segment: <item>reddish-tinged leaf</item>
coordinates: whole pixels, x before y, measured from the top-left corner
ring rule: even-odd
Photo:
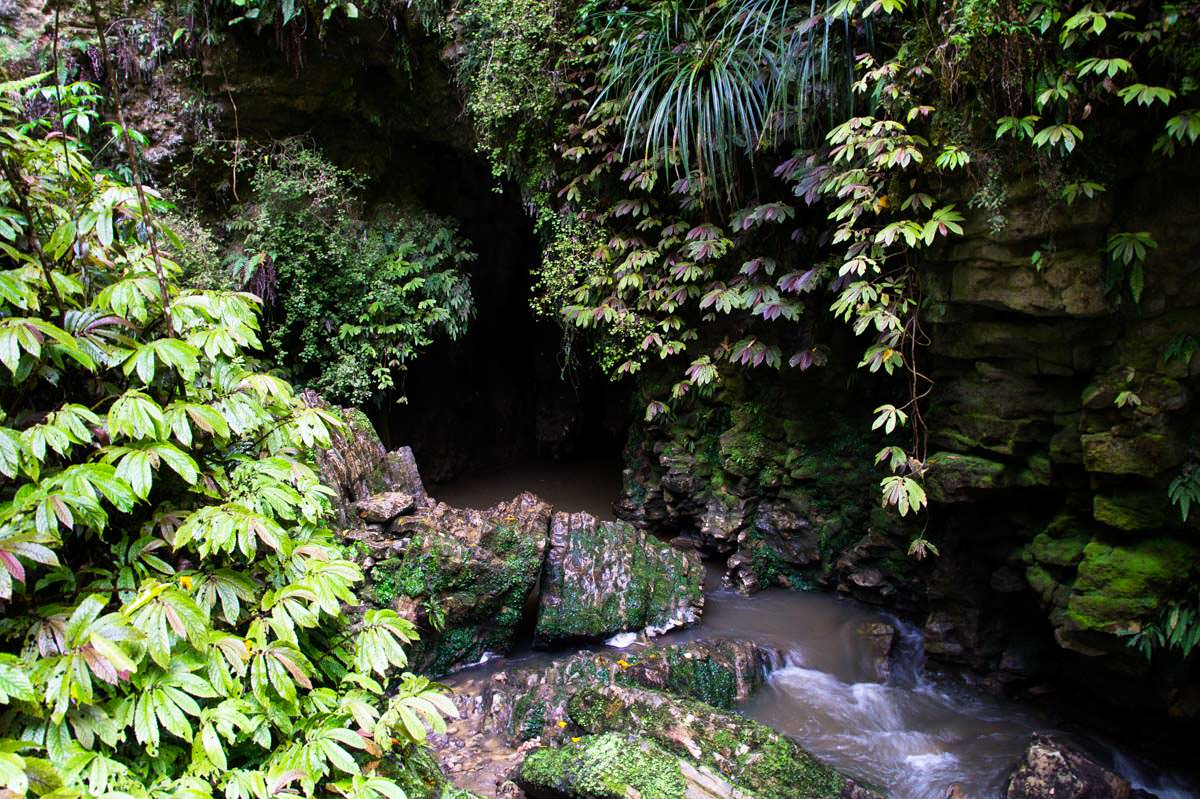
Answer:
[[[0,550],[0,564],[2,564],[13,578],[22,583],[26,582],[26,576],[23,564],[10,552],[4,550]]]

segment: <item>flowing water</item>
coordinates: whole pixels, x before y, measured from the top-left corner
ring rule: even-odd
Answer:
[[[920,632],[889,615],[831,595],[771,589],[746,597],[724,587],[714,577],[706,587],[706,600],[701,624],[660,638],[667,643],[713,637],[725,637],[762,642],[786,652],[785,658],[739,711],[788,735],[805,748],[852,777],[883,787],[896,799],[943,799],[953,785],[971,799],[1002,797],[1004,781],[1035,731],[1054,733],[1083,747],[1135,784],[1165,799],[1200,796],[1193,785],[1134,759],[1102,741],[1063,726],[1035,708],[997,699],[952,678],[934,678],[926,673]],[[891,622],[899,633],[887,682],[879,682],[875,672],[876,655],[861,629],[864,622]],[[518,663],[530,667],[571,653],[533,653],[527,650],[460,673],[449,681],[463,687]],[[604,484],[574,481],[557,492],[577,500],[593,500]],[[469,500],[489,496],[499,485],[470,486]],[[557,476],[546,471],[541,475],[553,484]],[[513,475],[499,484],[511,488]],[[596,504],[579,504],[595,513]]]

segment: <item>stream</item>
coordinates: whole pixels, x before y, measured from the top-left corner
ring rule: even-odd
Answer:
[[[666,644],[721,637],[756,641],[779,648],[786,656],[738,712],[783,732],[808,750],[853,778],[885,788],[893,799],[944,799],[953,786],[972,799],[1002,797],[1007,777],[1035,731],[1053,733],[1087,751],[1133,783],[1163,799],[1200,797],[1196,784],[1139,761],[1109,743],[1063,723],[1032,706],[993,697],[954,676],[932,674],[926,667],[920,631],[892,616],[835,595],[768,589],[747,597],[721,585],[718,569],[710,569],[701,623],[654,639]],[[611,498],[612,483],[573,478],[569,471],[539,470],[527,486],[554,499],[568,499],[561,507],[582,506],[593,512],[608,506],[595,498],[601,491]],[[509,667],[547,664],[578,651],[536,652],[527,649],[462,670],[445,681],[466,694]],[[522,476],[509,473],[501,477],[481,478],[436,496],[482,508],[496,501],[493,495],[515,487]],[[864,622],[888,621],[898,630],[887,682],[878,682],[870,643],[859,630]]]

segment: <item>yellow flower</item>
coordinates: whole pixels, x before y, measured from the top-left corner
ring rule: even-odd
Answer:
[[[575,736],[577,737],[573,737],[569,740],[573,743],[577,743],[581,741],[581,737]]]
[[[189,591],[192,589],[193,581],[192,577],[187,575],[181,575],[178,579],[180,586],[185,590]]]
[[[632,664],[622,658],[617,661],[617,665],[623,670],[629,668]]]
[[[565,728],[567,725],[565,721],[561,720],[557,721],[557,726],[560,728]]]

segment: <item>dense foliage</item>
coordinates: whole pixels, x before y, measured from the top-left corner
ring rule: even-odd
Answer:
[[[74,141],[19,130],[13,92],[41,81],[0,85],[0,398],[0,641],[0,788],[8,795],[256,798],[339,794],[356,799],[405,799],[391,775],[404,768],[404,755],[455,709],[434,685],[403,670],[414,627],[388,609],[351,614],[361,570],[343,555],[325,523],[330,494],[309,465],[311,448],[328,446],[336,418],[299,400],[288,383],[260,370],[257,297],[243,292],[180,289],[173,260],[150,253],[150,230],[163,242],[178,241],[138,202],[137,190],[94,168]]]
[[[924,478],[929,467],[922,405],[933,385],[921,367],[922,272],[945,241],[964,234],[969,212],[994,228],[1006,225],[998,175],[1036,170],[1050,204],[1081,205],[1103,194],[1118,175],[1106,153],[1117,141],[1149,158],[1167,158],[1200,138],[1200,119],[1194,105],[1200,72],[1196,57],[1197,11],[1195,5],[985,0],[958,4],[841,0],[822,6],[776,0],[741,0],[712,4],[683,2],[585,3],[573,23],[558,21],[558,35],[576,34],[552,64],[559,91],[559,127],[549,127],[556,154],[551,191],[541,167],[524,186],[531,199],[565,218],[558,231],[583,223],[597,230],[594,256],[606,268],[563,270],[561,258],[550,257],[539,281],[543,303],[570,297],[561,310],[574,325],[600,331],[613,374],[631,374],[660,359],[679,371],[671,396],[650,401],[648,420],[712,389],[731,368],[811,368],[830,357],[818,320],[830,311],[867,342],[858,359],[862,368],[902,379],[898,400],[877,407],[872,425],[888,434],[911,433],[878,452],[883,503],[905,514],[925,506]],[[1136,306],[1142,298],[1145,266],[1157,245],[1151,231],[1113,230],[1105,248],[1107,274],[1099,276],[1114,305]],[[499,34],[534,48],[527,26],[512,25]],[[1031,257],[1030,269],[1043,269],[1054,255],[1050,242]],[[484,78],[478,70],[462,82],[470,106]],[[930,543],[918,535],[912,552],[923,555]],[[560,238],[550,239],[551,256],[563,249]]]
[[[276,360],[292,369],[297,379],[331,400],[354,404],[403,394],[402,377],[406,365],[438,336],[457,339],[465,332],[474,312],[471,288],[462,268],[475,258],[453,223],[423,211],[379,209],[365,221],[354,193],[359,182],[353,174],[337,168],[311,148],[291,140],[277,145],[255,172],[252,183],[254,202],[232,225],[245,238],[227,265],[233,283],[256,293],[267,305],[267,335]]]

